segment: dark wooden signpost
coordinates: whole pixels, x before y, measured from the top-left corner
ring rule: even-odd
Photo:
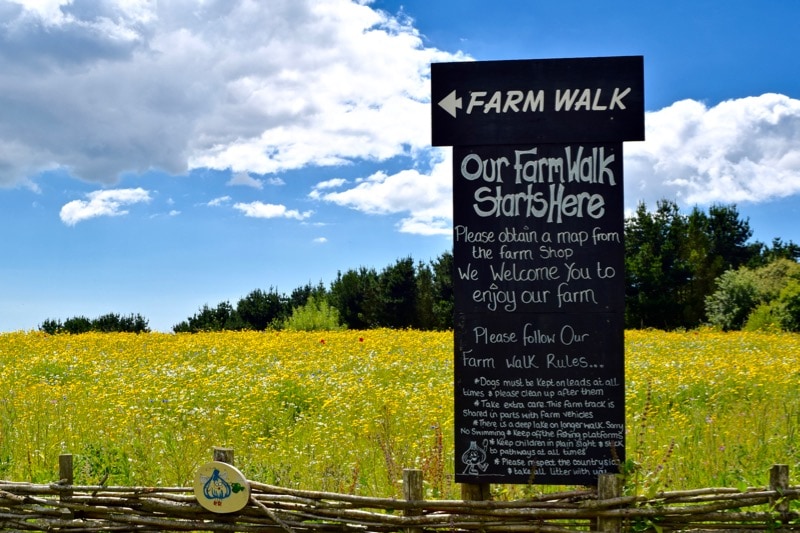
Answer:
[[[643,58],[627,57],[433,64],[432,69],[432,101],[433,145],[453,145],[455,336],[455,481],[472,484],[503,483],[594,484],[600,474],[617,472],[617,464],[625,458],[624,355],[623,141],[644,139]]]

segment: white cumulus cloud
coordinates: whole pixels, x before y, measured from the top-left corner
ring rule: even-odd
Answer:
[[[345,181],[335,181],[323,182],[311,192],[310,197],[372,214],[400,214],[405,215],[398,224],[398,229],[402,232],[430,235],[449,235],[452,231],[452,153],[450,149],[433,149],[430,153],[430,169],[426,171],[414,169],[406,169],[390,175],[383,172],[378,172],[360,181],[351,188],[339,191],[324,192],[330,188],[344,185]]]
[[[408,162],[406,170],[382,171],[355,181],[335,179],[320,183],[310,192],[310,198],[373,214],[399,216],[398,231],[422,234],[448,234],[452,218],[450,162],[430,147],[430,62],[468,60],[464,55],[428,47],[411,20],[385,13],[364,0],[278,0],[267,2],[232,2],[220,0],[96,0],[0,0],[0,187],[24,186],[40,192],[39,174],[59,168],[86,181],[113,185],[124,174],[158,169],[177,175],[201,167],[231,171],[230,184],[258,188],[285,183],[278,173],[304,168],[397,158]],[[688,99],[646,114],[646,141],[625,143],[625,184],[628,209],[641,200],[652,206],[661,198],[677,200],[683,207],[695,204],[761,202],[800,193],[800,100],[773,93],[709,104]],[[61,217],[71,225],[99,213],[121,214],[126,203],[112,204],[90,198],[65,204]],[[305,218],[311,215],[276,204],[235,204],[246,216]],[[233,199],[216,199],[207,205],[233,204]]]
[[[685,100],[646,115],[646,141],[624,143],[626,208],[632,209],[642,200],[652,208],[661,199],[673,200],[685,207],[723,203],[763,202],[800,193],[800,100],[777,94],[765,94],[760,96],[730,100],[711,106],[692,100]],[[406,214],[397,226],[400,231],[418,234],[446,234],[451,231],[452,212],[451,197],[452,182],[451,153],[448,148],[430,166],[430,170],[407,169],[391,175],[379,172],[357,181],[353,187],[343,180],[329,180],[318,184],[309,194],[310,198],[329,202],[372,214]]]
[[[233,207],[243,213],[246,217],[263,218],[284,218],[300,220],[304,220],[310,217],[314,213],[310,211],[301,212],[297,210],[289,209],[286,206],[278,204],[270,204],[257,201],[249,203],[236,203]]]
[[[625,166],[626,196],[628,203],[644,201],[651,207],[661,198],[673,200],[684,206],[724,203],[760,202],[800,193],[800,101],[780,94],[765,94],[760,96],[729,100],[710,107],[693,100],[680,101],[666,108],[646,114],[646,141],[625,144]]]
[[[278,0],[269,2],[105,0],[95,2],[56,0],[0,0],[0,149],[0,186],[24,185],[36,190],[36,175],[59,167],[86,181],[116,183],[122,173],[159,169],[179,175],[193,168],[231,169],[234,183],[258,186],[257,179],[244,179],[248,172],[263,176],[311,165],[333,165],[365,158],[373,161],[411,153],[427,145],[430,139],[429,66],[432,61],[454,60],[464,56],[426,47],[412,22],[372,8],[368,2],[345,0]]]
[[[231,178],[227,183],[227,185],[234,186],[244,186],[251,187],[257,189],[263,189],[263,181],[253,177],[246,171],[241,171],[239,172],[235,172]]]
[[[206,205],[210,207],[217,207],[225,205],[232,201],[232,198],[227,195],[225,196],[217,197],[208,202]]]
[[[142,188],[128,189],[105,190],[95,191],[87,194],[88,200],[74,200],[64,205],[60,211],[60,218],[66,225],[73,226],[79,222],[89,219],[104,216],[119,216],[129,214],[124,206],[151,201],[150,193]]]

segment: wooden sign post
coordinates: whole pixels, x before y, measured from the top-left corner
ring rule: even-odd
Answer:
[[[489,483],[595,484],[601,474],[613,473],[625,458],[624,358],[624,280],[623,141],[644,139],[643,60],[639,57],[432,64],[433,145],[453,145],[454,257],[455,320],[454,331],[456,482],[485,487]]]

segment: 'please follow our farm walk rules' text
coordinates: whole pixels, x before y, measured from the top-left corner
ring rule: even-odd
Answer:
[[[593,484],[601,473],[618,472],[618,463],[625,460],[623,140],[643,139],[643,62],[641,57],[435,64],[432,70],[434,144],[453,142],[454,258],[455,319],[454,336],[456,481],[469,483]],[[459,117],[469,117],[469,123],[458,125]],[[548,95],[553,95],[552,111],[548,111]],[[561,120],[564,112],[580,117],[567,119]]]

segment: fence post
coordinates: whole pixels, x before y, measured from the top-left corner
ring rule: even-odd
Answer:
[[[213,447],[213,461],[223,462],[234,466],[234,448],[217,447]]]
[[[461,490],[462,500],[469,501],[486,501],[491,500],[491,485],[487,483],[483,484],[461,483]]]
[[[74,484],[73,463],[73,454],[61,454],[59,457],[59,484],[67,485],[70,486]],[[72,494],[71,491],[62,491],[59,496],[60,500],[65,501],[71,499]]]
[[[403,469],[403,495],[405,500],[411,502],[424,500],[423,483],[423,474],[422,470],[416,469]],[[422,509],[406,509],[403,516],[420,516],[422,513]],[[418,527],[406,528],[406,533],[422,533],[422,528]]]
[[[770,489],[779,493],[779,495],[784,493],[789,488],[789,466],[785,464],[774,464],[770,470]],[[775,511],[783,514],[788,512],[790,507],[787,499],[778,496],[777,498],[770,498],[770,504],[774,507]]]
[[[598,478],[598,500],[602,500],[616,498],[622,496],[622,476],[615,474],[600,474]],[[603,517],[599,516],[596,520],[596,530],[604,532],[617,532],[621,531],[621,519],[612,517]]]
[[[73,454],[61,454],[59,457],[59,485],[73,486],[74,481]],[[72,498],[72,490],[59,491],[59,500],[62,502],[69,502]],[[74,518],[74,512],[68,508],[61,511],[65,514],[62,518],[68,520]]]

